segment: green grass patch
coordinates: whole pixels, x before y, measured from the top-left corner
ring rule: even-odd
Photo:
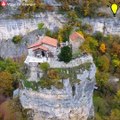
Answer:
[[[61,89],[63,88],[63,83],[58,80],[53,80],[47,79],[43,79],[38,82],[38,83],[42,89],[43,88],[51,89],[51,86],[55,86],[56,88]]]
[[[25,80],[24,82],[24,86],[27,88],[31,88],[32,90],[37,91],[38,89],[38,83],[34,81],[29,81]]]

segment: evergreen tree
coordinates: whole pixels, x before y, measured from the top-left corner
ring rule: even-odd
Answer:
[[[66,47],[61,48],[61,54],[60,52],[59,57],[60,61],[64,61],[66,63],[70,62],[70,61],[72,58],[72,49],[68,46],[64,46]]]

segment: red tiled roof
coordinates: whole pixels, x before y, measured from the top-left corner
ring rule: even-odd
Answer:
[[[57,47],[57,43],[58,43],[57,39],[52,38],[47,36],[44,37],[35,43],[29,46],[28,49],[40,46],[42,44],[46,44],[52,46]]]
[[[52,46],[57,47],[57,43],[58,43],[57,39],[52,38],[47,36],[46,36],[42,39],[42,43],[47,44]]]
[[[44,46],[40,45],[40,46],[33,48],[33,52],[34,51],[38,49],[44,50],[45,51],[49,51],[47,50],[49,49]]]
[[[75,32],[70,35],[70,39],[73,41],[79,38],[83,39],[84,41],[84,39],[83,35],[79,34],[81,33]]]
[[[29,46],[28,45],[28,49],[40,46],[42,44],[40,40],[39,41]]]

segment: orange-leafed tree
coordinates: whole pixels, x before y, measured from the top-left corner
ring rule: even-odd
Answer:
[[[103,42],[100,46],[100,48],[99,48],[102,53],[105,53],[106,51],[106,46]]]
[[[120,44],[116,42],[115,41],[112,45],[111,52],[119,56],[120,56]]]

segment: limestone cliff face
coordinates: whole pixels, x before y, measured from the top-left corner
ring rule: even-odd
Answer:
[[[52,31],[58,30],[56,29],[61,28],[64,21],[64,19],[62,15],[59,15],[54,12],[45,12],[47,13],[42,14],[44,13],[37,14],[35,18],[33,19],[22,19],[18,20],[14,19],[0,19],[0,56],[4,58],[11,57],[16,57],[21,56],[27,54],[27,46],[35,42],[37,39],[36,40],[37,35],[43,35],[43,32],[39,30],[37,30],[38,28],[38,23],[44,23],[44,28],[48,28]],[[19,44],[14,44],[11,39],[16,35],[22,35],[23,37],[22,42]]]
[[[64,24],[65,20],[65,17],[61,16],[63,15],[58,15],[54,13],[48,13],[42,14],[41,12],[35,19],[23,20],[17,20],[7,19],[9,20],[4,19],[0,20],[0,56],[2,56],[4,58],[9,57],[13,57],[20,56],[27,53],[27,45],[34,43],[36,38],[36,35],[40,34],[39,31],[36,31],[37,27],[37,24],[42,22],[46,25],[44,26],[52,30],[54,30],[60,27]],[[103,18],[99,19],[89,19],[87,18],[82,21],[84,23],[88,23],[92,25],[93,26],[93,30],[94,32],[98,31],[102,32],[106,34],[118,34],[119,36],[120,30],[120,24],[119,19],[117,19],[113,20],[112,18],[106,19]],[[21,44],[20,45],[16,45],[12,43],[11,39],[16,35],[20,35],[19,34],[24,36]]]
[[[26,109],[30,109],[34,110],[33,119],[34,120],[87,120],[87,118],[92,116],[94,115],[93,102],[92,97],[93,99],[93,93],[95,82],[95,76],[96,68],[94,63],[92,61],[92,63],[89,69],[85,70],[80,69],[81,72],[77,74],[77,79],[81,80],[80,81],[80,83],[76,83],[72,86],[71,86],[69,78],[63,80],[64,88],[59,90],[54,87],[51,87],[53,88],[49,90],[47,89],[43,89],[39,88],[39,91],[34,91],[26,89],[21,90],[20,95],[20,99],[22,106]]]

